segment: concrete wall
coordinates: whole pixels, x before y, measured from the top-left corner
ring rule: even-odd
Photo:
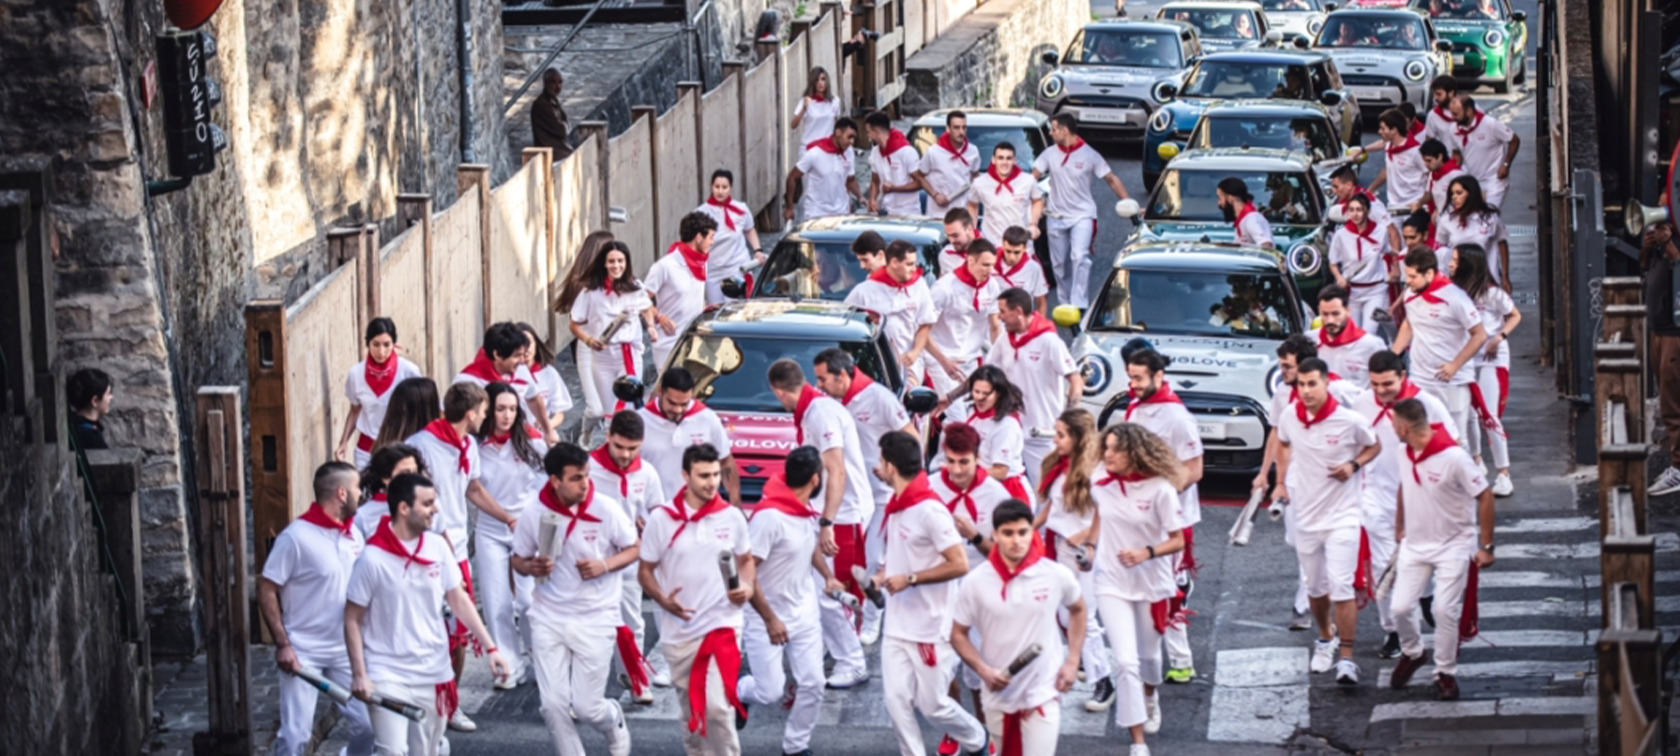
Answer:
[[[907,81],[900,107],[906,115],[915,116],[940,108],[965,107],[989,104],[1000,107],[1026,107],[1032,104],[1038,81],[1047,70],[1038,55],[1063,45],[1091,18],[1088,0],[989,0],[955,22],[944,33],[907,60]]]

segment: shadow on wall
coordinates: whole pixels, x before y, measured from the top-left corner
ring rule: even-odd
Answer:
[[[1043,61],[1042,56],[1046,53],[1060,54],[1061,50],[1057,45],[1045,43],[1032,47],[1025,77],[1016,83],[1010,91],[1007,107],[1030,109],[1036,108],[1039,85],[1043,78],[1054,69]]]

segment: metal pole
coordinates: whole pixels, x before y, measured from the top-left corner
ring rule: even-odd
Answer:
[[[458,18],[457,31],[458,65],[460,85],[460,147],[463,163],[477,163],[472,143],[472,92],[473,78],[471,70],[471,37],[469,0],[457,0],[457,12]]]

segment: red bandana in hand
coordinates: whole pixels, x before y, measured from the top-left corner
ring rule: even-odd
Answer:
[[[1174,393],[1169,382],[1163,381],[1159,388],[1147,396],[1141,398],[1135,390],[1128,390],[1128,395],[1130,400],[1125,413],[1124,421],[1130,422],[1135,409],[1144,404],[1183,404],[1182,400]]]
[[[539,494],[539,501],[550,510],[565,516],[570,520],[562,537],[562,544],[568,539],[579,522],[601,522],[601,518],[588,513],[588,509],[593,500],[594,489],[591,483],[585,498],[577,504],[568,506],[560,500],[551,485],[544,485]]]
[[[951,155],[961,162],[966,166],[969,162],[964,153],[968,145],[966,141],[960,148],[951,138],[949,132],[946,132],[937,139],[936,144],[951,153]]]
[[[812,141],[805,146],[807,150],[814,149],[818,149],[830,154],[837,155],[843,154],[845,150],[837,145],[830,136]]]
[[[868,279],[906,293],[910,287],[920,280],[921,274],[919,270],[914,272],[908,280],[900,281],[891,275],[885,266],[870,274]]]
[[[706,266],[709,255],[701,252],[686,243],[678,241],[672,244],[667,250],[667,254],[674,252],[679,253],[689,272],[702,282],[706,280]]]
[[[811,403],[822,396],[821,392],[807,383],[802,386],[796,405],[793,411],[794,421],[796,432],[796,443],[804,446],[804,439],[803,418]]]
[[[514,373],[503,374],[496,371],[494,365],[483,348],[481,348],[471,363],[462,370],[462,374],[476,378],[487,383],[494,382],[502,382],[510,385],[521,384],[525,382],[516,380]]]
[[[640,456],[633,460],[628,467],[620,467],[611,455],[607,447],[604,445],[591,452],[591,459],[604,470],[618,477],[620,484],[620,496],[628,496],[628,477],[642,468],[642,460]]]
[[[696,522],[712,514],[726,509],[729,505],[725,500],[715,494],[712,499],[696,510],[689,511],[686,505],[686,498],[687,488],[678,491],[670,506],[658,507],[679,524],[668,542],[667,547],[674,543],[689,523]]]
[[[1072,145],[1066,146],[1057,145],[1057,147],[1062,153],[1061,165],[1065,165],[1071,156],[1086,144],[1083,139],[1077,138]]]
[[[1403,304],[1410,304],[1413,300],[1422,299],[1429,304],[1440,304],[1445,301],[1434,293],[1451,285],[1451,280],[1437,272],[1428,285],[1421,291],[1405,299]]]
[[[976,280],[966,264],[956,268],[953,272],[957,280],[973,289],[971,304],[977,313],[981,308],[979,295],[982,289],[990,279]]]
[[[871,378],[854,367],[851,374],[851,382],[841,401],[843,405],[849,405],[855,397],[875,383]]]
[[[318,501],[313,503],[299,519],[324,529],[338,531],[343,537],[352,538],[353,536],[351,531],[353,520],[349,519],[341,522],[330,516]]]
[[[1001,176],[997,171],[995,163],[988,167],[987,174],[997,182],[997,186],[994,190],[994,195],[999,194],[1006,190],[1013,191],[1011,184],[1016,177],[1020,176],[1022,172],[1019,166],[1012,166],[1011,173],[1007,176]]]
[[[1321,349],[1345,346],[1353,343],[1363,338],[1367,332],[1362,329],[1349,318],[1339,335],[1331,336],[1328,328],[1320,328],[1319,333],[1318,347]]]
[[[458,459],[459,471],[464,474],[470,472],[470,464],[468,452],[471,446],[468,438],[457,432],[453,425],[444,418],[440,417],[430,422],[423,430],[429,433],[442,442],[458,450]]]
[[[1027,553],[1014,569],[1010,570],[1003,558],[1001,549],[995,546],[988,555],[988,560],[1002,581],[1002,596],[1006,601],[1008,585],[1011,580],[1020,575],[1045,556],[1045,548],[1038,531],[1034,529],[1031,536],[1031,541]]]
[[[802,502],[787,484],[784,474],[777,474],[765,482],[760,501],[750,513],[749,518],[764,510],[773,510],[797,518],[816,518],[820,515],[806,502]]]
[[[941,502],[936,493],[932,491],[926,472],[918,473],[909,483],[902,492],[891,497],[888,502],[882,518],[880,529],[882,533],[886,533],[888,523],[891,517],[925,501]]]
[[[1418,387],[1407,379],[1402,382],[1402,386],[1394,401],[1381,405],[1380,409],[1370,427],[1375,427],[1384,419],[1391,416],[1394,405],[1400,401],[1417,396],[1421,392]]]
[[[886,145],[880,149],[883,156],[890,156],[902,149],[911,148],[911,145],[903,133],[899,130],[895,128],[890,130]]]
[[[1309,429],[1314,425],[1328,418],[1337,408],[1338,404],[1334,396],[1327,393],[1324,403],[1316,414],[1310,415],[1303,401],[1295,403],[1296,418],[1301,421],[1304,428]]]
[[[1467,146],[1470,137],[1480,125],[1483,119],[1485,114],[1478,109],[1475,113],[1470,126],[1457,125],[1456,130],[1456,135],[1461,139],[1461,147]]]
[[[1007,333],[1010,346],[1015,350],[1017,356],[1020,349],[1038,337],[1048,333],[1054,333],[1055,325],[1035,311],[1031,316],[1028,326],[1021,334]]]
[[[719,208],[723,217],[724,223],[732,232],[737,228],[733,219],[734,215],[746,216],[746,211],[730,199],[719,201],[709,196],[705,202],[711,206]]]
[[[398,364],[398,358],[394,350],[383,363],[376,362],[370,357],[364,361],[364,380],[376,396],[383,396],[392,386]]]
[[[947,488],[954,492],[953,498],[945,504],[946,508],[955,515],[958,504],[963,505],[967,511],[968,516],[971,523],[978,523],[978,517],[977,504],[971,495],[984,483],[987,476],[984,472],[977,471],[966,489],[956,485],[945,469],[941,469],[940,474],[942,481]]]
[[[391,526],[389,517],[382,517],[374,535],[367,541],[367,545],[381,549],[396,556],[404,558],[404,565],[405,571],[409,564],[430,565],[432,561],[419,557],[424,545],[425,532],[421,532],[419,536],[413,551],[408,550],[396,536]]]
[[[1416,483],[1421,485],[1421,477],[1417,470],[1417,466],[1429,458],[1447,449],[1457,445],[1443,424],[1431,424],[1433,434],[1421,453],[1408,444],[1406,450],[1407,457],[1412,465],[1412,472]]]

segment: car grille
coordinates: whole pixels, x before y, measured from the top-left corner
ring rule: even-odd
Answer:
[[[1350,86],[1399,86],[1400,82],[1396,79],[1390,77],[1370,75],[1350,74],[1342,74],[1343,83]]]
[[[1147,110],[1147,104],[1138,98],[1130,97],[1083,94],[1076,96],[1070,96],[1064,101],[1065,105],[1073,106],[1115,108],[1127,109],[1141,107]]]
[[[1213,420],[1228,421],[1235,418],[1251,417],[1257,419],[1264,430],[1270,430],[1266,418],[1266,409],[1255,400],[1240,396],[1179,390],[1174,392],[1192,415]],[[1121,418],[1129,401],[1128,394],[1122,393],[1116,395],[1105,408],[1099,421],[1104,428]]]

